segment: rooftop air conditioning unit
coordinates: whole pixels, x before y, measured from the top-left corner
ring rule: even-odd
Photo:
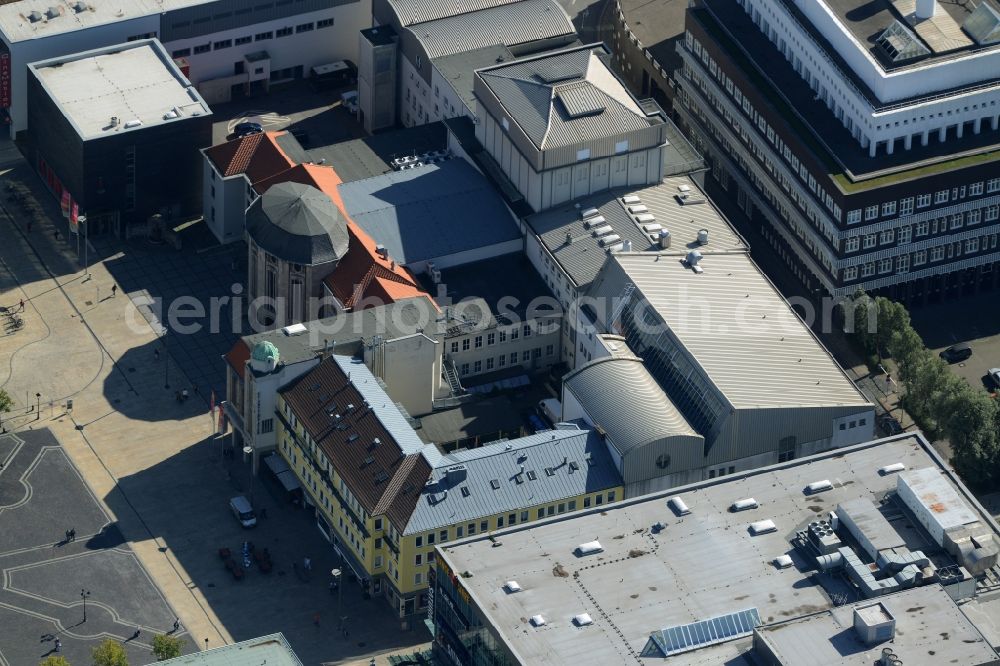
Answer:
[[[675,496],[668,501],[668,504],[676,514],[681,516],[690,514],[691,512],[689,508],[681,497]]]
[[[578,546],[576,550],[577,554],[581,556],[584,556],[593,554],[603,552],[603,548],[599,541],[595,540],[594,541],[583,543]]]

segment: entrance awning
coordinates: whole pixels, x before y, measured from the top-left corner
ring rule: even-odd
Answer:
[[[283,487],[284,487],[289,493],[302,487],[294,474],[291,470],[286,469],[286,470],[276,475]]]
[[[274,453],[264,458],[264,462],[273,473],[277,475],[281,474],[282,472],[289,471],[290,469],[285,460],[279,455]]]

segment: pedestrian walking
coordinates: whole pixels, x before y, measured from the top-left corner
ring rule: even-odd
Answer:
[[[139,626],[137,626],[134,633],[132,638],[135,639],[139,638],[140,634],[141,634],[141,630]]]
[[[19,304],[19,312],[23,312],[25,308],[25,303],[23,298],[21,298]]]
[[[54,651],[58,653],[62,651],[61,650],[62,645],[60,639],[56,638],[54,642]]]
[[[117,292],[118,288],[116,284],[113,284],[112,288],[111,289],[112,293],[112,297],[115,297]]]
[[[312,567],[311,566],[311,559],[308,557],[304,557],[303,562],[303,568],[307,571],[311,571]]]

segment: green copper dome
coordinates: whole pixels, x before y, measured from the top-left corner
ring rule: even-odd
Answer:
[[[267,362],[272,361],[276,366],[279,361],[279,352],[275,345],[267,341],[260,341],[253,348],[251,356],[254,361]]]

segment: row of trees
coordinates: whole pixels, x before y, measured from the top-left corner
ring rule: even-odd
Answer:
[[[124,646],[116,640],[108,639],[93,649],[92,654],[92,666],[130,666]],[[160,661],[180,656],[184,642],[179,638],[167,635],[157,635],[153,637],[152,650],[155,657]],[[40,662],[40,666],[70,666],[70,662],[60,655],[50,655]]]
[[[882,297],[872,298],[860,292],[852,302],[853,316],[848,322],[847,329],[868,355],[875,355],[880,361],[890,357],[898,368],[898,376],[905,390],[902,405],[927,436],[933,439],[946,438],[952,446],[953,456],[951,463],[970,487],[981,490],[1000,484],[1000,406],[992,396],[971,386],[951,371],[943,360],[926,348],[921,338],[911,325],[909,313],[903,305]]]

